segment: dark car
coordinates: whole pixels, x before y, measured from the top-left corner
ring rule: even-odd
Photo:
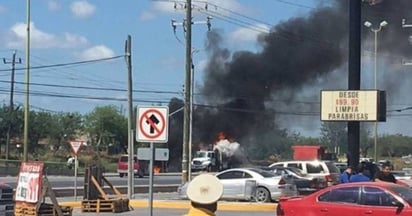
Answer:
[[[299,195],[306,195],[314,192],[324,188],[328,186],[325,178],[309,176],[306,174],[301,170],[297,168],[291,167],[286,167],[275,166],[271,167],[264,168],[273,172],[277,175],[281,175],[287,183],[296,185],[298,192]]]
[[[0,183],[0,215],[11,216],[15,215],[14,214],[14,208],[13,193],[13,189],[10,185],[2,183]]]

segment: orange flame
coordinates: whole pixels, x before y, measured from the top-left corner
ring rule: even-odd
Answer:
[[[217,138],[215,144],[216,145],[219,141],[227,139],[230,143],[235,142],[235,139],[234,139],[230,137],[226,134],[224,132],[220,132],[217,134]]]

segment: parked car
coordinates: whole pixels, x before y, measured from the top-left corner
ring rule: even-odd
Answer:
[[[339,183],[339,178],[341,173],[338,167],[337,168],[333,161],[308,160],[310,161],[290,161],[276,162],[268,166],[270,167],[277,166],[290,167],[294,167],[300,169],[309,176],[318,177],[318,178],[323,177],[325,178],[328,183],[328,186],[334,185]]]
[[[282,196],[288,196],[297,195],[297,190],[295,185],[289,184],[286,183],[282,176],[276,175],[272,172],[267,171],[257,168],[233,168],[231,169],[225,170],[215,174],[218,179],[222,182],[224,190],[223,195],[221,199],[226,200],[240,200],[244,199],[244,192],[247,187],[248,182],[254,182],[253,188],[256,192],[251,196],[258,202],[266,202],[277,201]],[[178,188],[178,193],[181,198],[187,198],[186,191],[188,183],[186,183]]]
[[[299,195],[306,195],[314,192],[324,188],[328,186],[325,178],[321,177],[317,177],[309,176],[301,170],[297,168],[291,167],[272,166],[272,167],[265,169],[269,170],[277,175],[283,176],[285,180],[287,183],[296,185],[297,190]]]
[[[396,171],[391,171],[391,172],[395,177],[398,180],[412,180],[412,175],[409,173],[405,171],[398,170]]]
[[[129,158],[127,154],[121,154],[123,155],[119,155],[118,160],[117,167],[117,171],[120,177],[126,176],[128,173],[128,164]],[[136,175],[140,177],[141,179],[144,175],[144,170],[142,166],[140,166],[139,159],[138,161],[137,156],[134,156],[133,162],[134,166],[134,175]]]
[[[13,189],[10,185],[3,183],[0,182],[0,215],[11,216],[15,215],[14,214],[14,206],[13,193]]]
[[[336,185],[321,190],[307,196],[285,197],[280,200],[277,206],[276,216],[297,216],[304,215],[319,216],[330,215],[337,216],[360,215],[391,216],[401,216],[412,215],[412,190],[401,185],[384,182],[358,182],[354,183],[348,183]]]

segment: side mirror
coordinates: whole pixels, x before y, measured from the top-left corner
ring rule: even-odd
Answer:
[[[404,208],[404,204],[399,201],[393,201],[392,203],[399,208]]]
[[[397,200],[395,201],[393,201],[392,204],[396,206],[397,206],[396,214],[400,214],[404,207],[404,204]]]

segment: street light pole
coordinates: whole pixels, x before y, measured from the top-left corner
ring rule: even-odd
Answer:
[[[377,38],[378,32],[380,32],[385,25],[389,24],[385,21],[381,21],[378,28],[376,28],[376,29],[372,27],[372,23],[368,21],[365,21],[364,25],[369,28],[374,34],[374,87],[376,91],[377,89],[377,54],[378,42]],[[374,124],[374,159],[376,163],[378,159],[377,156],[377,146],[378,126],[378,121],[377,118]]]

